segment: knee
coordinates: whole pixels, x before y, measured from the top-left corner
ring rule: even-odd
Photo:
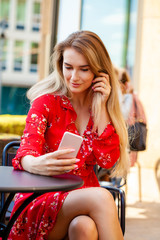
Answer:
[[[111,203],[115,202],[114,201],[112,194],[106,189],[101,187],[97,187],[99,188],[96,188],[95,199],[98,199],[99,201],[99,203],[103,203],[106,204],[110,202]]]
[[[95,197],[93,201],[95,205],[95,208],[102,209],[102,211],[112,211],[112,214],[114,210],[115,212],[116,207],[115,202],[112,195],[109,191],[104,188],[96,188],[96,190]]]
[[[90,217],[81,215],[77,217],[72,220],[69,226],[69,237],[72,239],[73,236],[76,239],[93,239],[97,240],[98,238],[98,234],[96,226],[94,222]]]

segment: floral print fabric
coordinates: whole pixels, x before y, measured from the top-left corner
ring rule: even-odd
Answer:
[[[68,98],[64,96],[59,96],[47,94],[36,99],[33,103],[29,111],[26,121],[26,126],[21,140],[21,144],[16,156],[13,160],[12,164],[15,169],[22,170],[21,161],[21,157],[28,155],[39,156],[57,150],[62,137],[65,131],[68,131],[80,135],[75,125],[75,121],[77,116]],[[83,179],[84,183],[82,188],[99,186],[97,178],[94,172],[93,166],[97,164],[104,168],[111,168],[119,158],[120,154],[119,145],[119,138],[115,131],[114,127],[111,123],[107,124],[105,130],[100,136],[95,132],[92,131],[93,125],[92,117],[91,116],[83,135],[83,141],[77,157],[81,161],[77,163],[78,168],[68,173],[69,174],[74,174],[79,176]],[[65,199],[69,193],[67,192],[50,192],[42,195],[29,204],[19,217],[13,227],[9,236],[9,240],[14,239],[18,240],[27,239],[32,240],[44,240],[48,238],[49,231],[53,229],[56,219],[56,217]],[[31,193],[20,193],[16,195],[15,204],[12,213],[13,213]]]

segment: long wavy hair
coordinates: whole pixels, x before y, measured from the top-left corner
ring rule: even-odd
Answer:
[[[95,33],[88,31],[79,31],[71,34],[63,41],[59,43],[55,46],[53,54],[51,57],[51,65],[52,73],[48,77],[41,81],[37,83],[28,91],[27,95],[31,102],[38,97],[42,95],[50,93],[50,94],[63,95],[69,96],[70,95],[69,91],[66,86],[63,75],[63,54],[66,48],[72,48],[83,55],[86,59],[91,69],[95,76],[99,76],[99,73],[102,72],[107,73],[109,76],[111,88],[111,92],[106,105],[110,118],[115,128],[120,140],[120,157],[117,163],[112,172],[112,176],[119,175],[119,176],[126,175],[128,167],[128,156],[127,152],[128,138],[126,127],[120,108],[118,93],[119,85],[118,79],[115,76],[115,72],[111,60],[107,51],[101,39]],[[102,97],[101,93],[97,92],[93,94],[92,107],[92,114],[94,122],[94,129],[96,129],[100,122],[101,105],[101,101]],[[92,91],[89,89],[89,93]]]

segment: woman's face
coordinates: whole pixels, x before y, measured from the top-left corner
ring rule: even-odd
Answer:
[[[86,59],[83,55],[72,48],[66,48],[63,54],[63,74],[66,84],[70,91],[74,94],[85,93],[92,84],[92,80],[94,79],[94,75],[90,68],[90,67]]]

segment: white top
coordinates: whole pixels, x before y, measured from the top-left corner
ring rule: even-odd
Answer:
[[[126,121],[128,120],[132,105],[133,99],[133,98],[132,94],[128,93],[124,94],[121,94],[120,97],[120,104],[122,113],[125,121]]]

